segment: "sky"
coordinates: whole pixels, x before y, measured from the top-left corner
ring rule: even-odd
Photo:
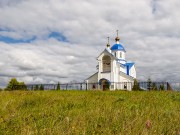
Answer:
[[[107,43],[107,37],[110,37],[110,42],[111,46],[115,44],[116,30],[119,30],[120,41],[123,45],[127,52],[126,57],[127,60],[135,62],[136,66],[138,80],[145,81],[150,77],[154,81],[168,81],[179,82],[180,74],[180,1],[176,0],[103,0],[75,0],[77,1],[69,0],[0,0],[0,87],[6,85],[11,78],[16,77],[19,81],[23,81],[28,84],[37,83],[55,83],[59,82],[63,83],[75,80],[81,82],[91,75],[96,72],[97,61],[96,58],[105,48]]]

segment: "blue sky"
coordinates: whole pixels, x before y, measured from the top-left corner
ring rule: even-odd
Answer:
[[[16,38],[18,39],[8,36],[6,36],[0,35],[0,41],[3,42],[10,44],[25,43],[30,43],[38,39],[36,38],[38,37],[34,36],[28,39],[24,38]],[[52,32],[43,40],[46,40],[50,38],[53,38],[59,41],[66,42],[68,42],[66,37],[61,33],[57,32]],[[11,32],[11,30],[0,29],[0,32]]]
[[[4,36],[0,36],[0,41],[10,44],[19,43],[30,43],[35,40],[36,40],[36,37],[32,37],[31,39],[15,39],[10,37]]]
[[[77,1],[51,0],[1,0],[0,3],[0,74],[0,86],[5,86],[11,77],[15,77],[20,81],[24,81],[27,83],[47,83],[68,82],[73,80],[82,81],[89,76],[96,72],[96,67],[97,63],[96,58],[104,49],[106,45],[108,35],[110,39],[111,46],[115,43],[114,39],[116,35],[116,31],[118,28],[121,41],[127,52],[126,58],[136,63],[137,75],[139,80],[145,80],[149,77],[156,81],[179,81],[180,46],[180,24],[179,13],[180,1],[176,0],[136,0],[138,1],[126,0],[115,1],[109,0],[105,1],[101,0],[97,1],[77,0]]]

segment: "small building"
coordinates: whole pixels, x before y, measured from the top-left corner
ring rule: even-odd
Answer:
[[[88,78],[86,80],[88,87],[88,89],[100,89],[104,90],[108,89],[113,90],[119,89],[120,90],[132,90],[132,86],[135,78],[136,78],[136,72],[135,63],[133,62],[126,61],[126,51],[122,44],[120,43],[120,39],[118,36],[118,30],[117,32],[117,36],[115,39],[116,42],[111,48],[109,43],[109,39],[108,37],[108,42],[106,47],[102,53],[97,57],[98,65],[97,67],[98,71],[99,72],[97,72]]]

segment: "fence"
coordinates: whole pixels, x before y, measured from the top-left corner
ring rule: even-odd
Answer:
[[[13,90],[108,90],[106,89],[115,90],[131,90],[136,87],[134,87],[134,83],[132,82],[111,82],[111,84],[101,85],[98,83],[87,83],[84,82],[80,83],[74,83],[56,84],[35,84],[19,85],[15,85],[13,86]],[[180,83],[176,83],[162,82],[138,82],[140,83],[136,84],[140,90],[171,90],[180,91]]]

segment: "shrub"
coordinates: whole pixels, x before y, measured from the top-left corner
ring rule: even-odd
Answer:
[[[132,89],[133,91],[137,91],[141,90],[138,82],[135,78],[134,80],[134,84]]]

